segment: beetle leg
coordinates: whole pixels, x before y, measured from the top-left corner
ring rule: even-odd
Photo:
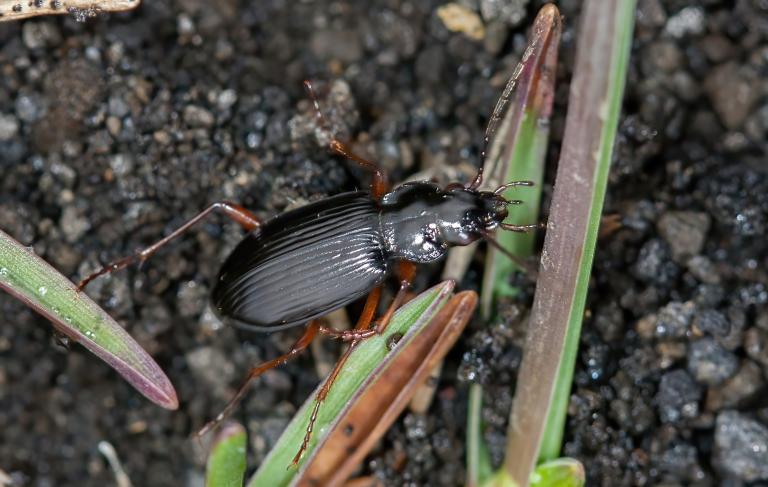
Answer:
[[[321,404],[326,398],[341,369],[356,346],[365,339],[376,334],[374,330],[369,329],[379,304],[381,293],[381,286],[378,286],[372,290],[367,299],[362,313],[355,327],[351,330],[347,330],[351,336],[355,333],[361,334],[368,332],[373,332],[366,336],[353,339],[345,352],[339,359],[318,393],[316,397],[313,409],[301,447],[293,459],[291,466],[297,465],[308,446]]]
[[[474,191],[478,190],[483,181],[483,175],[484,169],[482,165],[477,169],[478,170],[473,180],[470,184],[466,186],[466,189]]]
[[[347,146],[337,139],[333,138],[329,145],[331,151],[344,157],[354,162],[363,168],[371,172],[373,179],[371,185],[371,194],[375,199],[379,199],[387,193],[389,186],[385,173],[381,170],[377,164],[362,158],[354,154]]]
[[[288,352],[273,359],[250,369],[245,380],[238,390],[234,397],[229,401],[225,407],[215,418],[204,425],[196,434],[199,437],[216,427],[219,423],[227,417],[242,398],[250,385],[252,381],[270,369],[280,366],[296,356],[308,347],[317,334],[319,327],[319,322],[316,320],[311,320],[304,333],[294,344]]]
[[[351,342],[347,349],[337,362],[333,370],[324,383],[317,395],[315,399],[314,405],[302,444],[294,458],[291,465],[296,466],[306,450],[308,446],[318,414],[321,404],[326,398],[341,369],[356,346],[364,340],[359,339]]]
[[[381,286],[377,286],[369,293],[363,310],[354,328],[350,330],[337,330],[324,326],[320,326],[318,330],[320,334],[346,342],[360,340],[376,335],[375,330],[368,329],[371,323],[378,307],[380,301],[382,289]]]
[[[371,188],[371,192],[374,198],[379,199],[388,191],[389,187],[386,175],[376,163],[364,159],[356,155],[343,143],[334,137],[331,133],[332,138],[329,144],[330,151],[336,154],[341,155],[354,162],[363,168],[371,172],[373,177]],[[328,132],[331,132],[329,125],[322,113],[318,98],[310,81],[305,79],[304,85],[313,103],[318,121]]]
[[[82,291],[86,285],[99,276],[120,270],[137,261],[144,262],[159,249],[186,231],[198,222],[214,211],[220,211],[226,216],[238,223],[247,231],[252,231],[261,225],[261,221],[254,215],[247,210],[240,206],[226,201],[214,203],[167,236],[155,243],[127,257],[112,262],[81,280],[77,287],[78,291]]]
[[[415,275],[416,267],[414,263],[407,261],[399,261],[398,273],[400,280],[400,287],[395,297],[382,318],[376,325],[376,334],[382,334],[385,330],[395,311],[404,303],[408,289],[409,289]]]

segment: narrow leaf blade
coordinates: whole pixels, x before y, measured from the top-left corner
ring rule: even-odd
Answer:
[[[167,409],[178,409],[178,400],[171,382],[156,363],[122,327],[84,293],[78,291],[75,285],[46,262],[31,251],[0,230],[0,287],[49,319],[57,330],[85,347],[112,367],[140,392],[153,402]]]
[[[516,73],[518,91],[511,107],[500,125],[500,132],[493,142],[486,165],[486,171],[492,175],[488,182],[490,191],[502,183],[518,180],[531,180],[535,185],[531,188],[506,190],[504,196],[511,200],[520,199],[524,201],[523,205],[510,206],[506,222],[514,224],[530,224],[538,221],[546,154],[549,139],[550,121],[554,96],[558,51],[562,28],[559,10],[551,3],[541,8],[534,22],[528,46]],[[494,248],[486,261],[482,307],[485,315],[490,312],[492,299],[502,296],[511,296],[517,292],[508,285],[508,275],[518,267]],[[525,234],[510,232],[497,232],[497,239],[502,246],[514,255],[523,259],[532,255],[536,236],[534,232]]]
[[[246,431],[240,424],[230,423],[223,427],[214,440],[210,455],[207,462],[205,487],[242,487],[246,466]]]
[[[536,468],[531,480],[531,487],[583,487],[585,483],[585,473],[583,465],[577,460],[570,458],[562,458],[555,460],[543,463]]]

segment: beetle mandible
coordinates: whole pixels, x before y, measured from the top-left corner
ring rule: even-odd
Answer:
[[[343,143],[333,137],[329,145],[330,151],[352,161],[373,174],[370,189],[339,194],[281,214],[264,223],[243,207],[226,201],[214,203],[161,240],[129,256],[111,263],[83,279],[77,287],[81,290],[96,277],[119,270],[136,261],[143,262],[163,246],[215,211],[222,212],[249,232],[224,261],[212,290],[212,303],[218,315],[253,331],[270,332],[305,325],[305,331],[287,353],[250,369],[244,382],[222,412],[199,431],[200,436],[220,423],[241,399],[251,382],[266,371],[286,362],[307,348],[318,333],[350,343],[318,393],[303,442],[293,461],[296,465],[308,445],[319,408],[352,350],[363,340],[383,332],[397,308],[403,303],[414,276],[416,264],[429,263],[442,258],[450,247],[467,245],[482,238],[496,245],[489,232],[497,228],[519,232],[530,231],[538,226],[505,224],[508,205],[522,203],[518,200],[507,200],[501,195],[508,187],[533,185],[528,180],[508,183],[491,192],[478,190],[482,182],[482,167],[470,184],[451,183],[444,188],[432,182],[410,182],[390,189],[385,173],[375,164],[356,155]],[[367,301],[354,329],[340,331],[322,325],[319,318],[365,296]],[[374,321],[385,278],[395,271],[400,279],[399,290],[381,318]],[[308,81],[304,83],[312,100],[319,123],[325,124],[317,97]]]

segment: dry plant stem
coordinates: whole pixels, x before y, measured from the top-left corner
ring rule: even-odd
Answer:
[[[17,20],[36,16],[68,14],[74,11],[89,11],[94,13],[103,12],[117,12],[130,10],[139,6],[142,0],[23,0],[0,0],[0,22],[4,21]]]
[[[455,343],[472,315],[477,303],[477,294],[467,291],[455,295],[422,331],[398,355],[375,381],[363,393],[347,406],[347,410],[338,417],[334,428],[323,442],[317,445],[315,456],[307,462],[294,485],[303,486],[326,485],[341,485],[358,467],[360,463],[397,418],[422,382],[428,378],[430,372]]]
[[[563,143],[555,184],[548,228],[542,254],[540,272],[530,320],[529,329],[508,431],[508,441],[504,468],[518,486],[525,487],[535,466],[547,420],[562,358],[569,323],[574,313],[583,313],[585,294],[576,294],[577,287],[589,279],[589,272],[579,272],[591,268],[597,229],[589,226],[591,215],[601,210],[608,170],[598,173],[598,158],[607,151],[603,145],[614,138],[605,136],[607,130],[615,130],[616,114],[611,112],[610,89],[617,83],[623,87],[623,72],[618,74],[619,80],[612,78],[617,53],[616,36],[623,33],[616,31],[623,0],[590,0],[585,4],[577,49],[575,72],[570,91],[570,100]]]

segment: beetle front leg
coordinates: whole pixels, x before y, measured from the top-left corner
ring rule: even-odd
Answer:
[[[81,280],[77,287],[78,291],[82,291],[86,285],[99,276],[120,270],[137,261],[143,262],[153,255],[157,250],[188,230],[194,225],[214,211],[220,211],[226,216],[242,226],[246,231],[253,231],[261,225],[261,221],[254,215],[244,208],[231,202],[224,201],[214,203],[167,236],[155,243],[129,256],[110,263]]]
[[[386,173],[375,163],[356,155],[342,142],[334,137],[331,133],[332,138],[329,144],[330,151],[334,153],[342,156],[354,162],[372,174],[371,193],[374,198],[378,200],[386,194],[390,187],[388,183]],[[330,127],[322,113],[318,98],[310,81],[305,80],[304,85],[307,92],[312,100],[318,121],[325,129],[331,132]]]

